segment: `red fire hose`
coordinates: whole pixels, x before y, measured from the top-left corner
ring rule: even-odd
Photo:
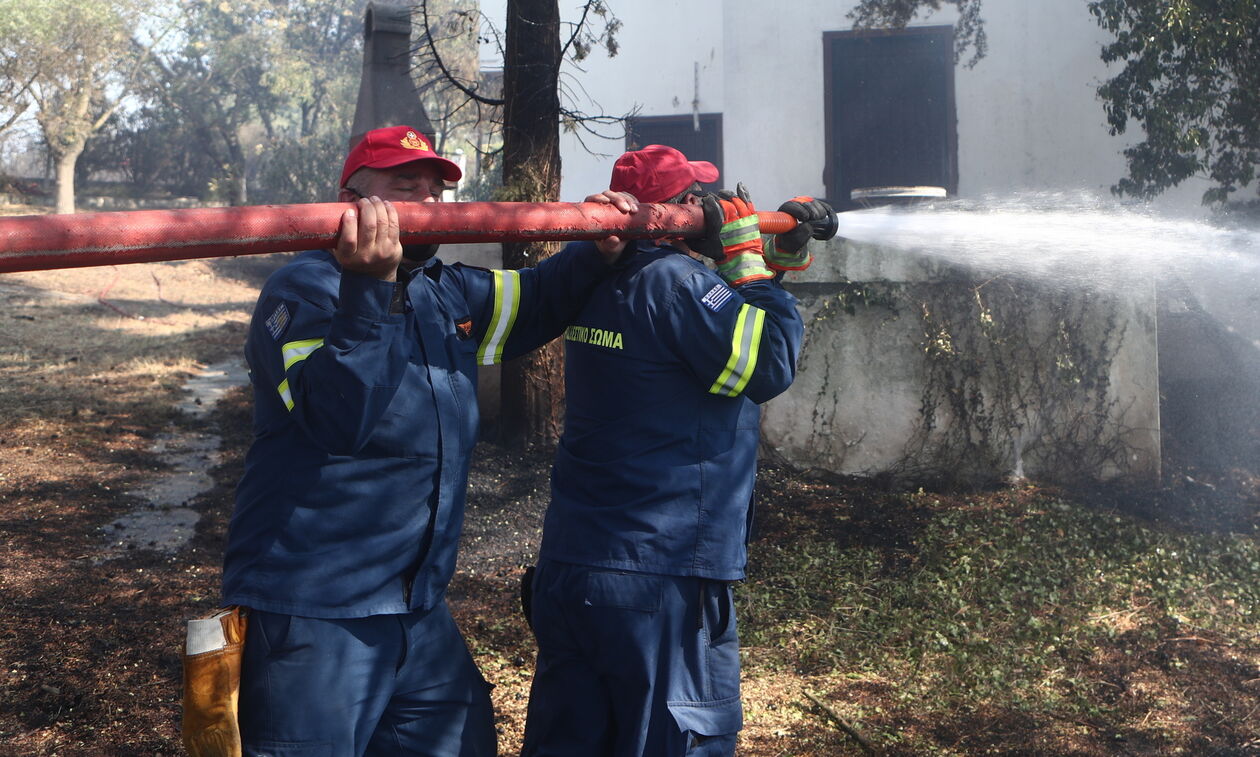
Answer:
[[[347,203],[315,204],[0,217],[0,273],[292,251],[331,247]],[[704,228],[700,207],[644,203],[636,214],[626,215],[608,205],[593,203],[469,203],[397,203],[403,244],[589,240],[615,235],[637,238],[654,238],[698,233]],[[795,219],[781,212],[758,212],[763,233],[781,233],[796,227]],[[814,227],[813,236],[821,240],[835,235],[835,216]]]

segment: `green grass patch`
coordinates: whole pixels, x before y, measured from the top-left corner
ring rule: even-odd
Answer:
[[[887,702],[921,719],[948,718],[963,712],[996,712],[1080,723],[1117,732],[1117,739],[1139,732],[1159,740],[1160,706],[1174,708],[1178,675],[1212,674],[1209,663],[1237,667],[1240,686],[1260,659],[1260,546],[1252,536],[1173,532],[1119,513],[1104,512],[1029,489],[950,500],[926,494],[891,495],[857,502],[815,500],[808,493],[762,510],[772,537],[753,545],[748,583],[739,591],[741,634],[751,671],[780,672],[884,682]],[[1186,645],[1224,650],[1211,662],[1191,657],[1182,651]]]

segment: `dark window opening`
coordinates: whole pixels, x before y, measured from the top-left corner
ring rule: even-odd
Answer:
[[[943,186],[952,197],[957,191],[957,144],[954,93],[953,29],[949,27],[925,27],[886,32],[837,32],[824,34],[827,166],[824,177],[829,198],[837,208],[853,209],[849,193],[856,188],[890,186]]]

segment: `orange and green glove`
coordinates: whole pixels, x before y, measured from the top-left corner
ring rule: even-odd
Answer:
[[[701,201],[705,219],[705,237],[692,244],[693,248],[716,261],[718,274],[732,286],[774,278],[774,273],[768,269],[763,258],[758,220],[754,206],[747,197],[724,191],[717,194],[706,194]]]
[[[810,222],[824,220],[833,212],[826,202],[806,196],[797,196],[779,206],[779,211],[788,214],[798,221],[798,225],[790,231],[766,239],[764,251],[764,258],[769,268],[776,271],[797,271],[807,269],[812,262],[812,256],[808,249],[808,242],[813,231]]]

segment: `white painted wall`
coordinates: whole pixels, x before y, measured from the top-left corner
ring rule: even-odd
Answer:
[[[614,15],[624,24],[617,36],[621,51],[611,59],[602,49],[593,49],[589,57],[579,64],[566,63],[562,81],[564,106],[589,115],[624,116],[638,110],[643,116],[690,115],[698,89],[700,113],[723,112],[723,54],[721,42],[725,4],[720,0],[613,0],[610,4]],[[576,201],[607,188],[614,160],[625,151],[625,130],[619,126],[596,127],[606,138],[582,132],[562,132],[562,201]],[[481,11],[501,32],[505,19],[505,0],[481,0]],[[574,0],[560,0],[561,22],[577,22],[582,4]],[[491,45],[483,44],[481,52],[482,67],[501,67],[501,56]]]
[[[567,91],[599,103],[570,102],[587,111],[648,116],[686,115],[697,92],[693,72],[699,62],[699,111],[722,113],[724,184],[746,181],[763,209],[797,194],[823,195],[825,148],[824,33],[849,30],[854,0],[795,0],[773,4],[751,0],[612,0],[613,10],[623,23],[620,54],[610,59],[598,52],[568,74]],[[994,0],[984,5],[989,52],[974,68],[955,67],[959,194],[968,198],[1024,192],[1087,191],[1103,195],[1125,172],[1123,149],[1141,135],[1110,136],[1096,88],[1111,75],[1099,55],[1109,36],[1096,25],[1083,0]],[[923,355],[914,318],[899,319],[860,309],[861,325],[834,318],[819,326],[814,305],[802,302],[814,338],[806,347],[796,385],[766,407],[764,429],[765,443],[793,462],[847,472],[873,472],[896,464],[918,416],[923,377]],[[1118,419],[1136,435],[1128,441],[1141,456],[1128,467],[1149,473],[1158,469],[1159,407],[1153,295],[1142,295],[1122,307],[1125,339],[1111,366],[1110,398],[1125,415]],[[819,265],[793,279],[818,288],[837,282],[899,282],[934,287],[935,271],[905,254],[835,242],[818,251]],[[572,134],[562,138],[563,200],[573,201],[606,186],[613,161],[625,148],[619,129],[610,140],[587,139],[590,154]],[[1161,202],[1183,208],[1198,207],[1202,183],[1167,193]],[[925,26],[954,25],[956,12],[948,8],[914,23]]]
[[[611,60],[598,51],[570,75],[570,91],[587,94],[610,114],[624,114],[637,106],[644,117],[690,114],[695,63],[700,63],[700,111],[723,113],[724,159],[729,186],[743,179],[765,207],[797,194],[823,195],[824,139],[823,32],[850,30],[852,0],[800,0],[770,4],[757,0],[636,0],[611,4],[624,25],[618,37],[622,51]],[[1103,195],[1124,172],[1123,149],[1134,138],[1110,136],[1096,88],[1111,75],[1098,54],[1108,38],[1081,2],[1058,0],[1021,0],[984,4],[990,52],[975,68],[956,67],[955,77],[958,130],[959,194],[968,197],[1024,191],[1092,191]],[[613,140],[586,139],[592,156],[571,134],[562,138],[563,200],[576,200],[606,185],[613,161],[625,148],[619,132]],[[1195,208],[1206,185],[1191,183],[1167,194],[1161,203]],[[914,25],[953,25],[957,12],[950,7],[915,21]]]
[[[622,117],[637,110],[644,116],[691,115],[695,98],[701,113],[722,112],[724,87],[722,38],[723,4],[720,0],[652,0],[633,2],[613,2],[613,10],[625,26],[617,36],[621,51],[613,58],[596,49],[581,65],[583,72],[569,68],[570,94],[581,95],[584,90],[593,102],[579,100],[574,104],[587,113],[601,112]],[[618,126],[601,128],[613,139],[601,139],[588,134],[566,133],[562,135],[562,201],[578,201],[590,194],[607,188],[614,160],[625,151],[624,129]]]

